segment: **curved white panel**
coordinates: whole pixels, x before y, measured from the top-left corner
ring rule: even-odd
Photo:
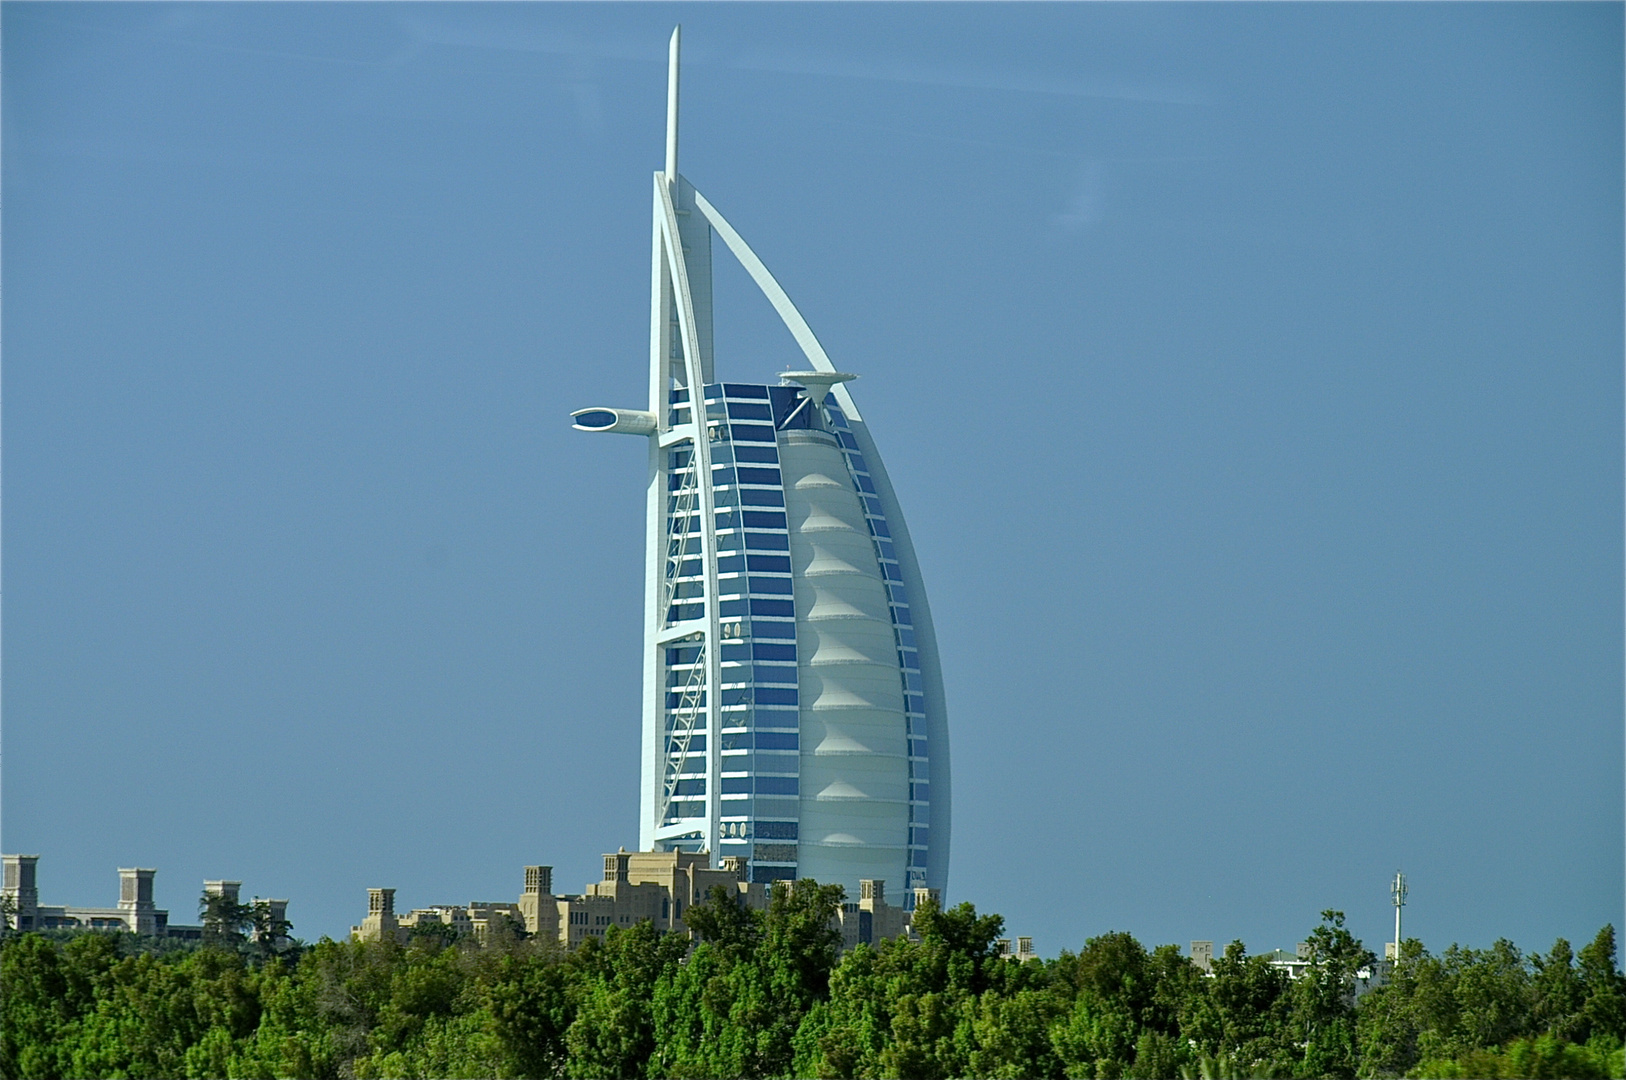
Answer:
[[[828,435],[787,431],[780,446],[797,614],[801,741],[800,876],[845,886],[850,896],[858,896],[859,880],[872,877],[905,886],[909,788],[903,695],[884,581],[859,501],[839,448]]]

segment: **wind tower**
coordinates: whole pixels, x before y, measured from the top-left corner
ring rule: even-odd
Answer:
[[[846,384],[856,376],[837,369],[790,298],[737,232],[678,170],[680,29],[670,41],[664,169],[654,174],[648,406],[644,409],[588,408],[571,414],[579,430],[637,435],[648,441],[640,841],[644,849],[706,851],[714,868],[731,855],[747,859],[752,881],[812,877],[858,894],[861,880],[893,881],[908,896],[947,885],[950,804],[948,730],[934,631],[908,529],[869,430]],[[776,384],[719,382],[713,359],[712,236],[737,259],[789,329],[807,369],[781,373]],[[742,358],[767,369],[771,358]]]

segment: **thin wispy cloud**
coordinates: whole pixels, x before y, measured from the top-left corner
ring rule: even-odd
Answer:
[[[1064,208],[1051,218],[1051,225],[1058,235],[1075,236],[1093,229],[1104,217],[1104,168],[1101,162],[1091,161],[1083,167]]]
[[[1204,88],[1164,83],[1143,83],[1021,70],[972,69],[922,63],[901,57],[846,57],[798,52],[752,50],[721,56],[713,42],[685,49],[685,66],[704,67],[711,64],[743,71],[876,81],[904,84],[1201,107],[1214,104],[1212,95]],[[477,25],[464,21],[453,22],[418,14],[404,17],[399,24],[420,39],[437,44],[665,65],[664,41],[654,47],[645,39],[596,38],[591,40],[519,23]]]
[[[899,58],[855,58],[757,53],[731,59],[726,65],[741,70],[866,80],[960,89],[985,90],[1203,107],[1214,103],[1210,94],[1198,88],[1155,84],[1141,84],[1075,77],[1045,72],[974,70],[922,64]]]

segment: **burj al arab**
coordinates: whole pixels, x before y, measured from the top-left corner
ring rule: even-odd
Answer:
[[[640,839],[644,850],[706,851],[716,867],[725,856],[744,856],[753,882],[805,877],[844,885],[855,899],[862,880],[881,881],[904,891],[946,888],[950,835],[949,737],[937,647],[922,577],[896,494],[849,383],[856,377],[832,361],[799,311],[751,247],[678,168],[680,34],[670,44],[664,169],[654,174],[648,404],[641,408],[592,407],[571,414],[579,430],[639,436],[648,442]],[[791,370],[773,376],[774,357],[721,357],[731,374],[774,381],[722,381],[713,352],[712,238],[737,259],[779,315],[802,353]]]

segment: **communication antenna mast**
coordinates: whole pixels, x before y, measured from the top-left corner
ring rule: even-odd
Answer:
[[[1392,947],[1392,959],[1398,961],[1400,954],[1400,946],[1402,939],[1402,910],[1405,904],[1408,890],[1404,876],[1398,869],[1391,885],[1391,893],[1395,910],[1395,935]]]

